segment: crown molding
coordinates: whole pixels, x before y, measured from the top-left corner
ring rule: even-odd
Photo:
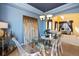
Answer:
[[[22,9],[26,11],[28,11],[32,13],[34,13],[40,15],[44,13],[38,9],[37,9],[26,3],[9,3],[6,5],[10,5],[15,7],[16,8]]]
[[[44,13],[46,14],[50,14],[48,13],[53,14],[58,13],[66,10],[71,9],[79,5],[78,3],[69,3],[64,5],[63,5],[54,9],[50,10],[46,12]]]

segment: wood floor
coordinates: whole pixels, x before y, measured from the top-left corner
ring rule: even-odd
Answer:
[[[75,46],[67,43],[62,43],[63,48],[63,52],[62,56],[79,56],[79,46]],[[18,56],[19,55],[18,52],[17,48],[14,52],[9,55],[10,56]],[[29,50],[26,52],[30,52],[32,50],[35,50],[35,48],[33,49],[29,46],[28,47]],[[26,47],[26,49],[27,49],[27,48]],[[48,54],[48,56],[49,56],[49,55]]]
[[[64,53],[63,51],[63,56],[79,56],[79,46],[77,46],[69,44],[63,43],[63,49]]]

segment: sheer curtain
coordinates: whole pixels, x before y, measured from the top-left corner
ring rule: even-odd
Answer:
[[[24,38],[25,44],[31,43],[33,39],[38,39],[38,29],[37,20],[32,18],[24,18]]]
[[[24,19],[24,40],[25,44],[28,44],[29,42],[29,38],[30,40],[29,35],[30,35],[29,28],[29,23],[28,19]]]

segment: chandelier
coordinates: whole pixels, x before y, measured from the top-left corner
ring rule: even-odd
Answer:
[[[42,15],[40,16],[40,20],[51,20],[53,15],[51,14],[47,14],[49,15]]]

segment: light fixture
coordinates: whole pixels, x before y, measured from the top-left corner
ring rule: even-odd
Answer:
[[[78,32],[79,34],[79,27],[75,27],[76,32]]]
[[[64,16],[59,16],[63,19],[61,20],[64,20]]]
[[[0,28],[4,28],[2,29],[8,28],[8,23],[2,22],[0,22]]]
[[[45,15],[41,15],[40,18],[40,20],[45,20]]]
[[[53,19],[52,18],[53,15],[49,14],[48,14],[47,16],[47,20]]]
[[[52,29],[51,25],[52,27],[52,15],[50,14],[46,15],[42,15],[40,16],[40,20],[42,20],[46,22],[46,29],[49,29],[47,28]]]
[[[46,15],[42,15],[40,16],[40,20],[48,20],[52,19],[52,15],[50,14]]]

